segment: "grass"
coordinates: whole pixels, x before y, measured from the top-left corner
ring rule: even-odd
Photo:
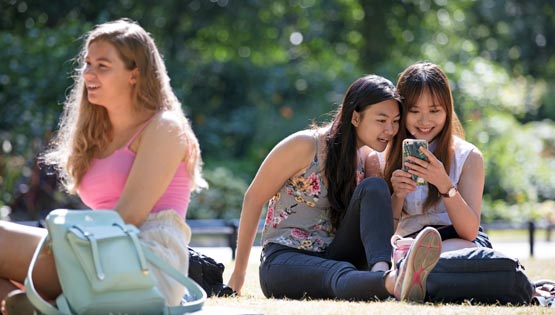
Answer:
[[[491,241],[495,240],[495,242],[516,241],[528,240],[528,231],[524,229],[515,229],[513,230],[493,230],[487,231],[488,236],[493,240]],[[538,232],[535,234],[539,234]]]
[[[277,314],[281,315],[286,314],[318,315],[337,314],[384,314],[388,315],[397,314],[490,314],[554,314],[552,309],[536,306],[473,305],[469,303],[455,304],[417,304],[393,301],[375,302],[354,302],[330,300],[289,300],[269,299],[265,298],[259,286],[258,269],[258,263],[253,263],[248,266],[246,282],[241,296],[232,298],[211,298],[206,302],[207,306],[230,307],[268,315]],[[531,280],[546,279],[555,279],[555,259],[529,259],[520,259],[522,265],[526,268],[525,272]],[[516,231],[491,231],[490,236],[493,243],[498,242],[520,240],[527,240],[527,231]],[[227,281],[233,269],[233,263],[228,263],[224,275],[224,280]]]
[[[528,241],[529,235],[529,231],[524,229],[515,229],[513,230],[493,230],[487,231],[487,233],[493,242],[500,242],[521,241]],[[546,230],[536,230],[535,235],[535,239],[540,240],[545,240],[547,236]],[[555,239],[555,232],[551,232],[551,240]]]
[[[472,305],[468,303],[456,304],[417,304],[393,301],[375,302],[353,302],[330,300],[291,300],[269,299],[265,298],[258,285],[258,264],[249,264],[246,283],[244,287],[242,296],[231,298],[209,298],[205,305],[220,307],[224,306],[267,315],[278,314],[320,315],[335,314],[463,314],[540,314],[553,314],[553,310],[545,307],[531,306]],[[526,267],[526,273],[531,280],[542,279],[555,279],[555,259],[527,259],[520,262]],[[228,279],[233,268],[232,262],[225,267],[224,279]]]

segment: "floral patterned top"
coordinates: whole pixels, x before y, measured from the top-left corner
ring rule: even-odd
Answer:
[[[322,172],[316,154],[311,164],[303,174],[289,178],[277,194],[270,200],[262,236],[262,247],[270,243],[275,243],[299,249],[318,252],[324,252],[335,237],[335,232],[330,221],[328,212],[330,206],[327,196],[328,191],[321,177]],[[357,169],[357,183],[365,176],[362,164]]]

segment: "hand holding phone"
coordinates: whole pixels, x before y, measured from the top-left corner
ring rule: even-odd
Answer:
[[[406,164],[411,162],[406,161],[408,156],[412,156],[420,159],[425,161],[429,161],[428,160],[425,154],[420,151],[420,147],[428,148],[428,143],[426,140],[418,139],[404,139],[403,142],[403,165],[402,169],[405,171],[409,171],[409,167]],[[422,178],[421,178],[416,175],[412,174],[412,178],[416,183],[418,185],[425,185],[426,181]]]

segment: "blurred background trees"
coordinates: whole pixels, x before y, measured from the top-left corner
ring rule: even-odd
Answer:
[[[38,217],[58,206],[80,207],[79,200],[56,189],[54,177],[36,166],[36,156],[43,149],[56,126],[75,65],[72,60],[79,50],[83,34],[96,24],[126,16],[137,21],[154,36],[165,58],[173,86],[200,140],[206,173],[211,189],[194,196],[188,216],[218,218],[238,217],[243,193],[266,154],[283,137],[312,123],[327,121],[350,83],[363,74],[376,73],[395,81],[400,71],[413,62],[425,60],[439,64],[451,79],[457,111],[466,130],[468,140],[476,144],[484,154],[487,172],[483,220],[524,220],[553,213],[555,191],[555,109],[555,10],[551,0],[483,0],[414,0],[392,1],[362,0],[279,0],[273,1],[245,0],[87,1],[38,1],[0,0],[0,215],[11,209],[13,218]]]

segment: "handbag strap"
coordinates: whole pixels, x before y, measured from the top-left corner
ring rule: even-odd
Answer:
[[[177,270],[159,257],[154,253],[144,246],[142,246],[143,251],[148,261],[171,276],[186,288],[188,292],[180,305],[176,306],[166,306],[167,310],[164,314],[175,315],[197,311],[201,309],[207,297],[206,292],[195,282]],[[40,253],[46,245],[49,238],[47,234],[41,241],[34,253],[24,282],[26,289],[26,294],[33,305],[42,313],[46,315],[71,315],[71,314],[63,312],[53,306],[42,298],[38,293],[34,285],[32,274]]]
[[[207,297],[206,292],[195,282],[180,272],[163,260],[149,249],[143,246],[143,250],[148,261],[171,276],[185,287],[188,292],[182,301],[181,305],[167,307],[168,315],[175,315],[197,311],[201,309]]]
[[[37,308],[42,314],[49,315],[70,315],[72,314],[67,314],[60,311],[42,298],[36,290],[32,277],[32,272],[37,261],[39,255],[42,250],[46,245],[49,238],[47,234],[40,242],[34,253],[29,267],[27,273],[24,283],[26,290],[26,295],[36,309]]]

